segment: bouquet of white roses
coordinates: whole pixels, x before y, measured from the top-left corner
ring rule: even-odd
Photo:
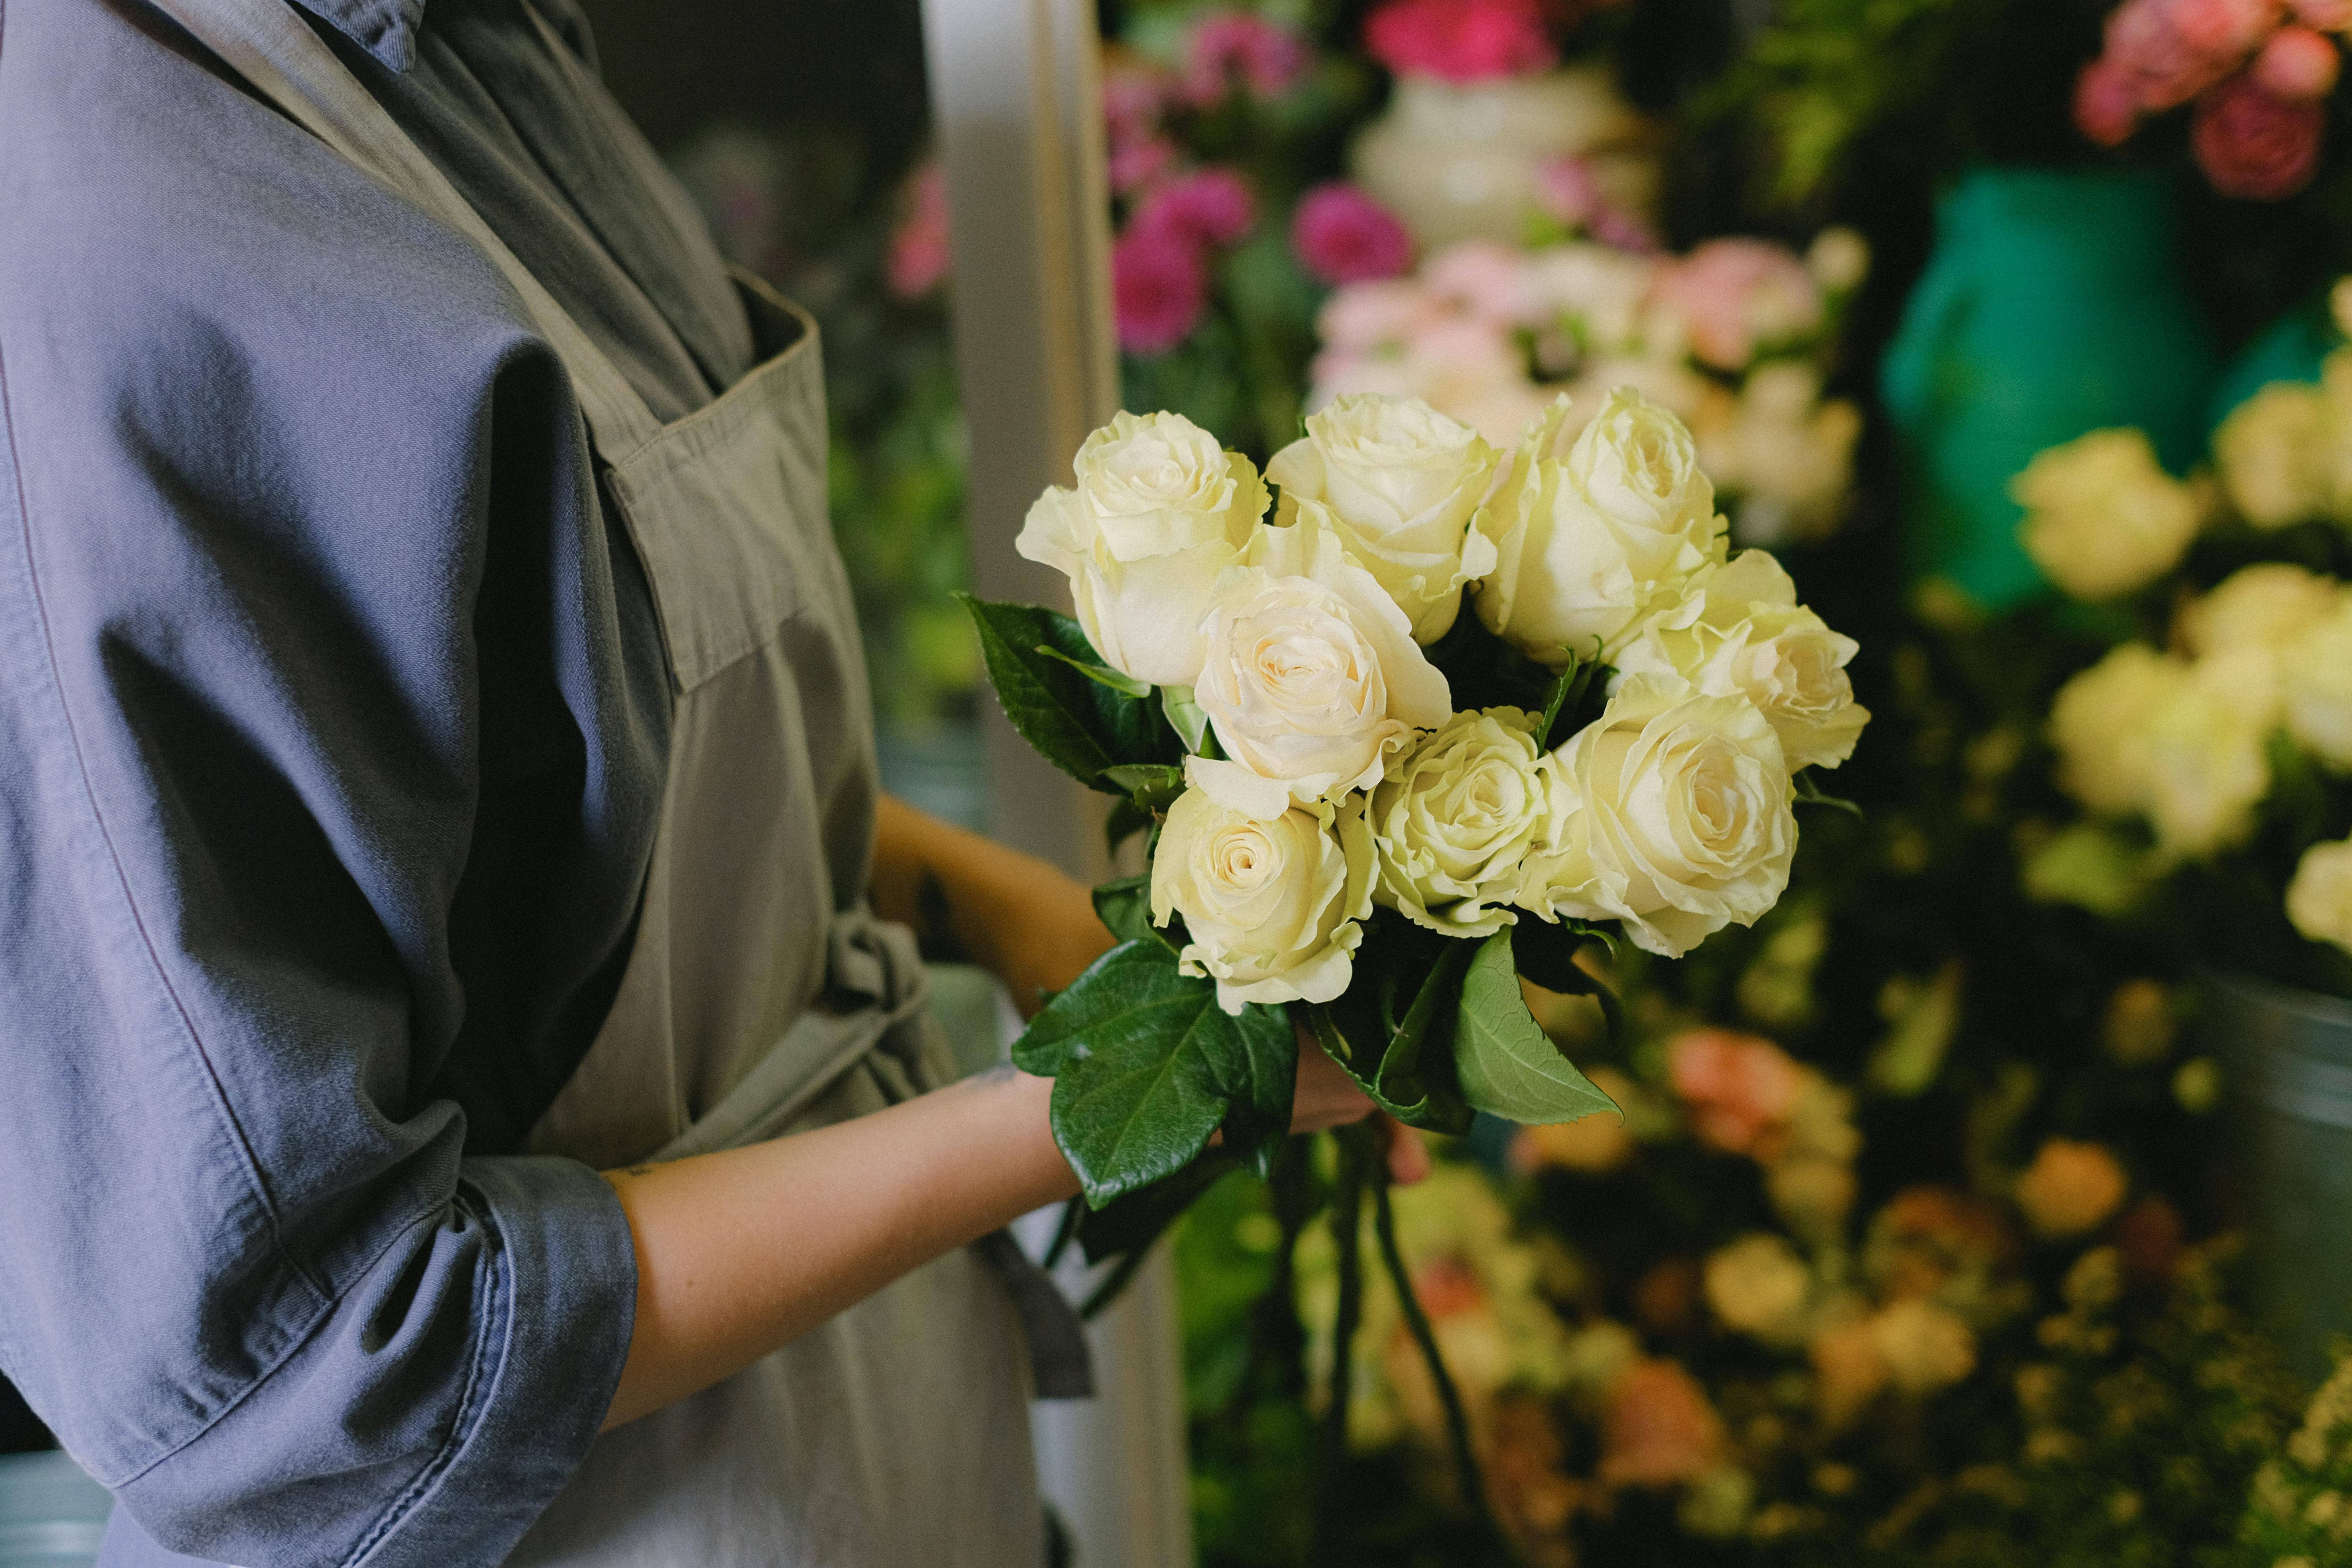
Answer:
[[[1074,489],[1048,489],[1030,512],[1017,548],[1069,576],[1077,616],[971,600],[992,680],[1013,721],[1039,752],[1087,784],[1114,795],[1112,841],[1149,832],[1149,871],[1097,889],[1097,909],[1121,942],[1046,1005],[1014,1049],[1024,1069],[1054,1077],[1054,1131],[1096,1208],[1187,1169],[1219,1132],[1227,1156],[1267,1167],[1287,1133],[1299,1028],[1311,1033],[1378,1105],[1411,1126],[1460,1133],[1479,1110],[1528,1124],[1564,1121],[1610,1108],[1529,1016],[1519,982],[1612,1000],[1572,959],[1596,937],[1676,956],[1728,923],[1750,924],[1780,897],[1796,842],[1797,773],[1847,758],[1865,721],[1843,668],[1857,649],[1798,603],[1789,577],[1766,553],[1728,554],[1724,521],[1681,422],[1623,388],[1589,421],[1571,422],[1564,396],[1533,420],[1509,454],[1419,400],[1369,395],[1339,398],[1260,472],[1179,415],[1118,416],[1076,454]]]

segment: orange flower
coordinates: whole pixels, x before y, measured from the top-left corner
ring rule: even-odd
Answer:
[[[1699,1385],[1679,1363],[1667,1358],[1638,1361],[1619,1376],[1608,1393],[1602,1421],[1602,1450],[1599,1478],[1611,1486],[1664,1487],[1693,1480],[1717,1464],[1726,1441],[1723,1423]]]
[[[1767,1038],[1720,1029],[1698,1029],[1680,1035],[1668,1044],[1670,1083],[1689,1109],[1694,1129],[1700,1141],[1725,1152],[1769,1162],[1777,1153],[1802,1086],[1802,1070],[1785,1052]]]

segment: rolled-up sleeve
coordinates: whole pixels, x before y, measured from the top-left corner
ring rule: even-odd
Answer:
[[[520,1026],[593,993],[568,981],[611,958],[565,950],[530,911],[604,900],[627,920],[626,878],[649,830],[587,817],[647,818],[646,742],[623,768],[607,738],[652,722],[650,687],[625,666],[611,552],[563,378],[488,267],[364,184],[286,153],[301,180],[266,174],[222,201],[217,165],[117,176],[108,201],[152,205],[131,244],[74,231],[79,210],[48,184],[108,172],[27,162],[14,141],[0,200],[40,236],[0,240],[0,1366],[156,1545],[240,1565],[497,1563],[576,1468],[607,1408],[630,1339],[636,1279],[629,1227],[608,1184],[577,1163],[482,1153],[481,1118],[457,1089],[541,1076]],[[160,146],[219,135],[180,105],[145,130]],[[212,98],[246,137],[266,112],[224,90]],[[69,72],[103,65],[96,49],[27,66]],[[330,247],[390,259],[373,270],[339,264]]]

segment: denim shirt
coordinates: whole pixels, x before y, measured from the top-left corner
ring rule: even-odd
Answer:
[[[628,543],[602,510],[563,371],[488,259],[278,116],[142,0],[8,0],[0,13],[0,1363],[71,1452],[121,1500],[105,1562],[496,1563],[573,1471],[606,1410],[630,1338],[635,1282],[631,1235],[611,1189],[586,1165],[516,1152],[597,1031],[628,953],[663,788],[671,700],[651,602]],[[594,80],[576,15],[549,8],[576,53],[548,48],[514,0],[304,0],[322,34],[666,419],[692,411],[749,368],[749,326],[686,202]]]

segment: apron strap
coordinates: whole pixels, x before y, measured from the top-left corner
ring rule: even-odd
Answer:
[[[362,172],[474,242],[498,267],[562,361],[602,458],[615,468],[659,434],[661,426],[626,379],[311,28],[286,0],[153,0],[154,4],[289,116]]]

